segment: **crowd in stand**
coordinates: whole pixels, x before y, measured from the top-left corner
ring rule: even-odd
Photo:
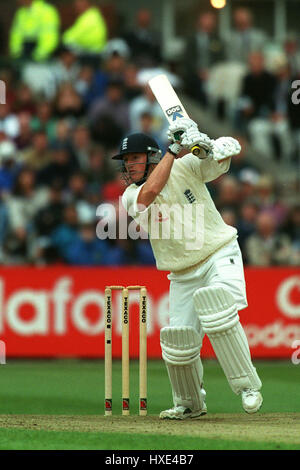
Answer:
[[[203,104],[213,107],[219,117],[228,119],[238,133],[244,135],[249,139],[254,150],[267,159],[282,162],[296,166],[299,161],[300,149],[300,117],[299,106],[291,100],[294,91],[292,84],[300,78],[300,32],[288,32],[285,38],[280,42],[268,37],[264,32],[256,28],[250,11],[244,8],[237,8],[233,14],[233,28],[229,34],[221,37],[217,29],[216,16],[210,12],[200,15],[195,32],[188,38],[184,58],[185,79],[190,93]]]
[[[0,104],[0,263],[5,265],[66,263],[72,265],[153,265],[154,259],[147,239],[99,239],[96,229],[98,223],[97,208],[104,203],[116,208],[125,185],[111,159],[124,135],[129,132],[141,131],[153,135],[164,152],[167,145],[167,123],[146,82],[153,71],[166,70],[175,86],[179,84],[203,106],[212,106],[220,118],[230,118],[242,146],[242,153],[233,159],[229,173],[208,185],[217,206],[226,222],[237,227],[245,263],[249,265],[298,265],[300,261],[300,204],[290,204],[278,198],[276,182],[249,163],[245,157],[248,141],[268,158],[284,159],[291,165],[295,164],[300,130],[299,111],[290,104],[290,79],[300,77],[300,63],[297,39],[291,36],[274,53],[263,33],[253,28],[251,15],[246,9],[239,9],[234,13],[235,28],[229,38],[221,39],[217,33],[215,15],[211,12],[200,15],[195,33],[186,41],[186,51],[175,74],[163,61],[158,35],[153,29],[149,9],[138,10],[135,28],[117,38],[108,39],[105,21],[100,12],[89,0],[74,0],[77,18],[74,24],[59,36],[59,14],[43,0],[22,0],[12,23],[9,41],[10,66],[0,69],[0,78],[6,83],[6,104]],[[39,8],[46,7],[48,34],[52,34],[50,44],[43,35],[40,39],[26,33],[26,14],[34,5],[37,17],[42,18]],[[125,215],[116,211],[116,226]]]

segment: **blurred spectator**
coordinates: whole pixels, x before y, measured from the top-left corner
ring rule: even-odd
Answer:
[[[18,115],[19,125],[19,133],[18,137],[14,139],[18,149],[19,150],[21,151],[30,147],[31,146],[33,133],[31,127],[31,115],[23,112]]]
[[[126,93],[126,98],[131,101],[142,93],[142,88],[138,81],[138,69],[136,65],[132,62],[128,63],[124,71],[124,78]]]
[[[56,123],[55,130],[55,134],[54,139],[52,139],[51,143],[54,147],[58,145],[61,146],[70,147],[70,151],[71,149],[71,144],[72,126],[68,119],[59,119]]]
[[[274,219],[276,226],[277,227],[284,223],[287,216],[288,209],[285,203],[281,201],[276,190],[273,179],[267,175],[261,175],[257,183],[256,188],[256,193],[255,195],[256,201],[261,211],[267,212],[271,213]]]
[[[291,82],[292,80],[290,67],[285,57],[282,57],[276,67],[275,73],[277,80],[275,92],[275,108],[271,118],[269,130],[269,139],[274,139],[275,154],[278,159],[284,159],[287,163],[290,159],[292,150],[292,137],[288,120],[288,102],[290,98]]]
[[[0,130],[0,143],[8,140],[7,136],[3,130]]]
[[[114,148],[121,139],[124,134],[129,131],[129,113],[128,102],[125,98],[124,93],[124,83],[119,80],[111,80],[103,97],[95,101],[89,112],[89,119],[93,138],[98,142],[109,148]]]
[[[69,119],[72,124],[76,119],[81,118],[84,114],[84,107],[83,102],[80,96],[75,89],[71,83],[64,83],[59,89],[56,98],[54,108],[54,116],[57,118],[65,118]]]
[[[203,104],[207,104],[206,83],[208,79],[211,66],[223,60],[224,58],[224,46],[220,37],[217,31],[217,19],[215,14],[211,12],[204,12],[197,19],[195,32],[186,40],[185,52],[183,60],[185,83],[187,92],[198,100]]]
[[[63,218],[63,213],[65,205],[63,198],[62,189],[59,184],[54,183],[53,185],[49,187],[49,199],[47,204],[38,211],[34,219],[34,225],[36,232],[38,236],[48,237],[58,225],[62,222]]]
[[[238,231],[238,240],[243,256],[244,263],[248,265],[248,260],[246,251],[245,244],[249,236],[253,234],[256,228],[256,221],[258,213],[258,207],[254,200],[250,199],[244,202],[241,207],[239,212],[239,216],[237,222],[236,227]]]
[[[288,103],[290,99],[291,82],[290,69],[285,58],[283,57],[277,59],[274,76],[271,81],[265,76],[266,84],[262,86],[263,74],[260,75],[260,85],[257,81],[256,85],[260,87],[260,91],[256,87],[256,100],[255,93],[251,92],[248,86],[248,98],[252,94],[252,103],[256,101],[257,105],[257,112],[252,114],[248,129],[250,138],[254,149],[269,159],[277,160],[282,159],[289,161],[291,157],[292,149],[292,137],[288,120]],[[253,88],[255,85],[255,81],[252,77],[250,84]],[[266,95],[268,83],[270,87],[268,96]],[[271,85],[275,77],[274,86]]]
[[[206,96],[209,108],[220,120],[227,120],[230,124],[234,119],[237,101],[240,95],[242,81],[247,72],[247,68],[246,64],[235,62],[224,61],[215,64],[210,69],[209,74],[209,78],[206,82],[205,87]]]
[[[108,265],[119,265],[122,261],[122,253],[117,253],[113,250],[109,250],[108,243],[106,240],[101,240],[96,236],[95,223],[85,223],[80,225],[78,236],[66,248],[65,256],[69,264],[83,265],[87,266]],[[113,256],[117,254],[119,256]]]
[[[1,104],[0,107],[0,132],[3,131],[7,136],[8,137],[13,139],[18,137],[20,129],[19,126],[19,122],[18,118],[15,114],[11,112],[11,107],[9,103],[8,102],[5,104]]]
[[[166,120],[161,108],[153,94],[149,86],[146,83],[143,87],[143,94],[137,97],[131,101],[129,105],[130,119],[130,130],[133,132],[142,132],[142,122],[141,118],[144,113],[150,113],[153,118],[153,132],[157,135],[161,142],[166,142],[167,140],[168,121]]]
[[[82,171],[86,170],[89,166],[89,153],[92,147],[92,144],[89,127],[84,123],[79,122],[73,131],[71,141],[71,146],[72,152],[75,156]]]
[[[55,138],[56,132],[56,120],[53,115],[53,107],[51,102],[43,100],[37,103],[36,114],[32,118],[31,123],[31,127],[33,131],[45,131],[47,134],[47,136],[50,141]]]
[[[99,9],[95,5],[94,7],[91,0],[74,0],[74,6],[77,17],[73,25],[63,33],[62,40],[64,45],[72,49],[76,54],[84,59],[99,59],[99,55],[105,46],[107,39],[107,28],[106,23]]]
[[[236,128],[244,132],[248,129],[254,145],[260,147],[257,141],[260,139],[260,127],[264,121],[268,119],[275,110],[275,99],[276,79],[274,75],[266,70],[264,64],[264,57],[260,52],[256,52],[249,55],[249,72],[243,79],[242,84],[241,95],[237,105],[238,109],[238,114],[236,122]]]
[[[76,202],[84,199],[85,197],[86,183],[86,178],[85,176],[82,172],[78,171],[72,174],[69,179],[68,184],[67,193],[68,191],[68,200],[73,203],[71,204],[76,204]]]
[[[281,233],[286,235],[290,238],[291,242],[291,264],[300,266],[300,204],[292,206],[290,210],[286,220],[283,226],[282,225]]]
[[[107,43],[102,54],[103,58],[103,68],[110,72],[114,74],[123,70],[124,72],[125,66],[131,55],[130,50],[125,40],[121,38],[111,38]],[[120,78],[119,76],[114,78]]]
[[[93,147],[89,153],[88,158],[88,166],[85,171],[86,178],[89,185],[97,185],[102,186],[108,182],[114,179],[115,172],[113,168],[108,160],[105,155],[104,149],[99,145]]]
[[[40,130],[35,132],[32,138],[32,147],[24,151],[22,155],[22,159],[25,164],[35,170],[41,170],[50,163],[52,159],[52,155],[49,146],[48,138],[44,130]]]
[[[67,188],[69,180],[72,174],[78,167],[78,163],[72,157],[68,146],[59,144],[55,144],[52,148],[52,158],[49,164],[39,171],[37,175],[37,179],[38,183],[42,186],[50,186],[54,184],[60,184],[63,188]]]
[[[300,72],[300,59],[299,38],[299,34],[298,34],[294,32],[289,32],[284,42],[284,49],[289,66],[291,71],[291,75],[293,76],[297,76]]]
[[[152,137],[157,143],[159,147],[162,151],[162,154],[164,154],[168,146],[167,138],[165,138],[162,142],[161,137],[162,136],[158,134],[155,129],[155,121],[154,117],[150,111],[146,111],[141,114],[140,119],[140,123],[139,127],[141,132],[146,134]]]
[[[55,50],[59,41],[59,34],[60,20],[59,15],[55,7],[42,0],[19,0],[20,7],[16,11],[11,28],[9,44],[10,53],[13,58],[37,61],[47,60]]]
[[[21,66],[20,69],[21,80],[31,89],[37,99],[42,100],[53,100],[55,96],[57,89],[57,85],[49,62],[27,62]]]
[[[134,26],[130,28],[130,31],[125,31],[123,36],[130,49],[131,56],[135,63],[141,68],[145,67],[154,66],[161,62],[161,52],[160,47],[161,41],[160,36],[154,29],[152,25],[152,12],[147,8],[140,8],[136,14]]]
[[[49,196],[49,192],[47,188],[36,188],[35,181],[35,174],[32,169],[24,167],[19,173],[15,181],[15,185],[11,194],[7,196],[7,206],[10,231],[5,242],[5,264],[11,264],[29,262],[30,258],[29,242],[32,231],[32,222],[38,211],[47,204]]]
[[[2,264],[4,258],[4,254],[3,249],[5,241],[9,228],[9,223],[7,205],[0,191],[0,264]]]
[[[76,209],[74,205],[70,204],[64,208],[62,221],[54,230],[51,234],[51,244],[58,254],[59,258],[63,261],[67,261],[66,253],[68,248],[71,244],[77,240],[78,234],[78,218]]]
[[[49,200],[46,206],[39,210],[36,215],[33,222],[34,230],[34,236],[33,257],[36,263],[41,264],[48,264],[56,261],[59,257],[58,253],[51,241],[51,235],[56,228],[62,223],[63,217],[64,204],[62,196],[62,191],[60,185],[53,184],[49,189]]]
[[[0,143],[0,192],[1,196],[7,192],[10,192],[14,186],[15,182],[20,166],[17,162],[18,158],[18,154],[17,149],[13,142],[5,140]]]
[[[237,219],[235,211],[228,208],[225,208],[221,210],[220,215],[221,213],[222,218],[226,224],[231,226],[236,227],[237,223]]]
[[[57,54],[57,58],[51,66],[51,72],[53,75],[53,79],[56,85],[56,90],[64,83],[68,82],[74,85],[79,75],[80,71],[80,67],[73,51],[67,47],[61,46]]]
[[[237,216],[240,202],[239,195],[239,184],[237,180],[232,176],[226,175],[220,180],[219,185],[219,193],[216,200],[216,206],[219,211],[229,210],[233,212],[235,216]]]
[[[49,192],[47,188],[37,188],[35,182],[35,174],[33,170],[25,167],[21,169],[16,179],[14,188],[8,199],[8,205],[10,224],[13,230],[23,234],[28,228],[32,222],[33,218],[39,209],[47,203],[49,198]]]
[[[127,66],[128,51],[118,42],[121,40],[113,40],[108,43],[103,54],[103,61],[101,67],[98,67],[94,74],[89,88],[85,96],[89,110],[93,106],[94,102],[103,98],[110,83],[122,83],[124,89],[124,79]]]
[[[28,85],[24,83],[20,83],[17,88],[15,101],[14,102],[13,109],[15,113],[19,116],[22,113],[26,113],[32,115],[34,115],[36,111],[36,105],[34,96],[32,91]]]
[[[239,176],[240,189],[239,196],[240,200],[240,204],[254,197],[256,192],[256,186],[259,180],[259,173],[250,167],[251,168],[246,168],[240,171]]]
[[[234,11],[233,16],[234,28],[230,30],[230,33],[226,40],[227,58],[232,61],[246,63],[248,59],[249,54],[256,51],[262,51],[267,39],[265,33],[253,27],[253,17],[250,11],[246,8],[241,7]]]
[[[119,199],[122,195],[125,189],[124,183],[123,176],[118,172],[111,181],[105,183],[102,188],[102,196],[104,200],[109,202],[112,203],[118,203]]]
[[[93,99],[93,92],[92,90],[95,73],[93,68],[88,65],[83,65],[79,71],[79,73],[75,82],[74,87],[77,92],[81,97],[86,108],[88,109]]]
[[[250,265],[261,266],[266,266],[290,264],[291,258],[291,243],[289,238],[287,235],[276,232],[276,221],[271,213],[263,212],[258,215],[256,223],[256,229],[254,233],[250,235],[245,244],[245,250],[248,261]]]

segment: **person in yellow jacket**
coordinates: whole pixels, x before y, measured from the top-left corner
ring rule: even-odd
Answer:
[[[107,38],[107,29],[105,21],[98,8],[92,5],[91,0],[75,0],[75,9],[78,14],[77,18],[72,26],[64,32],[62,40],[64,45],[72,49],[79,54],[96,55],[100,53],[106,44]]]
[[[12,24],[10,32],[9,45],[10,54],[14,59],[25,58],[37,61],[47,60],[56,49],[59,43],[60,18],[57,10],[54,6],[50,5],[43,0],[19,0],[20,7],[16,12]]]

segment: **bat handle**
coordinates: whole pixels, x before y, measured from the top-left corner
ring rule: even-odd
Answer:
[[[196,156],[200,158],[201,158],[200,155],[204,153],[204,155],[202,155],[202,158],[204,158],[207,156],[205,150],[203,149],[198,145],[194,145],[191,150],[191,153]],[[174,132],[174,136],[177,141],[179,141],[181,140],[181,136],[183,133],[183,131],[179,131],[175,133]]]
[[[191,153],[201,159],[205,159],[207,157],[207,153],[206,150],[198,145],[194,145],[191,149]]]
[[[191,152],[194,155],[198,157],[201,153],[202,150],[200,146],[198,145],[196,145],[192,147]]]

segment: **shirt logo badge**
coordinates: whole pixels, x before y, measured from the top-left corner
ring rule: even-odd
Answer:
[[[184,192],[184,194],[189,203],[192,203],[196,201],[196,199],[191,190],[190,189],[186,189]]]

